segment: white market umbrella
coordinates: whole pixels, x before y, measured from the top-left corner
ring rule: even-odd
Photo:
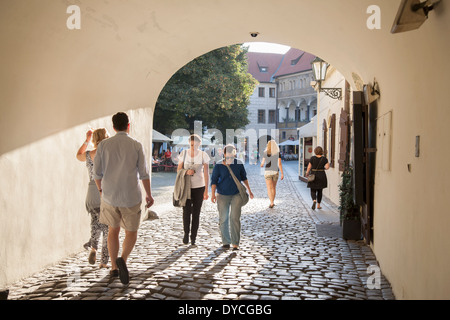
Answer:
[[[297,146],[299,145],[299,141],[297,140],[287,140],[279,144],[279,146]]]
[[[169,142],[173,140],[168,137],[153,129],[152,132],[152,142]]]

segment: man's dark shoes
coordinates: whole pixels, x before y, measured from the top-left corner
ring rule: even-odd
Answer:
[[[116,263],[118,267],[119,271],[119,277],[122,284],[128,284],[129,282],[129,275],[127,267],[125,262],[123,258],[121,257],[120,257],[116,259]]]

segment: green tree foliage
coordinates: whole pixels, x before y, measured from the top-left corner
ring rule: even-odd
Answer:
[[[161,92],[156,104],[154,119],[154,129],[168,135],[178,128],[183,128],[192,131],[196,120],[202,121],[204,127],[220,129],[225,136],[225,130],[243,128],[248,122],[248,115],[247,106],[257,82],[248,72],[247,51],[239,45],[233,45],[212,51],[195,59],[176,72],[167,83]]]

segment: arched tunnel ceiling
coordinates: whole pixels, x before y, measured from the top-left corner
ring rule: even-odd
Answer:
[[[388,54],[374,49],[374,43],[393,52],[402,45],[397,39],[408,39],[408,35],[394,37],[389,33],[399,2],[390,0],[377,1],[383,13],[381,30],[369,30],[366,26],[367,8],[374,1],[358,0],[337,1],[333,0],[311,1],[288,0],[281,2],[266,0],[222,0],[218,1],[202,0],[191,1],[179,0],[168,1],[152,0],[67,1],[43,0],[39,1],[18,0],[0,2],[0,34],[2,70],[0,76],[1,127],[10,135],[2,138],[0,154],[85,122],[123,110],[146,107],[153,108],[160,91],[173,73],[195,57],[222,46],[256,40],[284,44],[304,50],[320,56],[335,66],[353,85],[352,73],[359,75],[365,81],[370,81],[375,69],[381,73],[379,60]],[[69,15],[66,11],[70,4],[77,4],[81,10],[81,30],[70,30],[65,26]],[[259,38],[252,38],[249,33],[258,30]]]

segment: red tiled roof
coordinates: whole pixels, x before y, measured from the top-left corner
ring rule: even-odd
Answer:
[[[273,82],[273,78],[281,76],[309,70],[311,70],[311,63],[315,56],[311,54],[298,49],[291,48],[289,51],[284,54],[253,52],[247,52],[248,62],[248,72],[257,80],[261,83],[268,82]],[[263,67],[267,68],[266,72],[260,71]]]
[[[248,62],[248,72],[253,75],[253,77],[261,83],[264,82],[271,82],[273,74],[277,71],[284,56],[283,54],[268,53],[254,52],[247,52]],[[267,68],[267,72],[261,72],[261,67]]]
[[[297,49],[292,48],[285,54],[281,65],[277,72],[272,76],[277,77],[310,70],[312,70],[311,63],[315,58],[315,56],[307,52]]]

